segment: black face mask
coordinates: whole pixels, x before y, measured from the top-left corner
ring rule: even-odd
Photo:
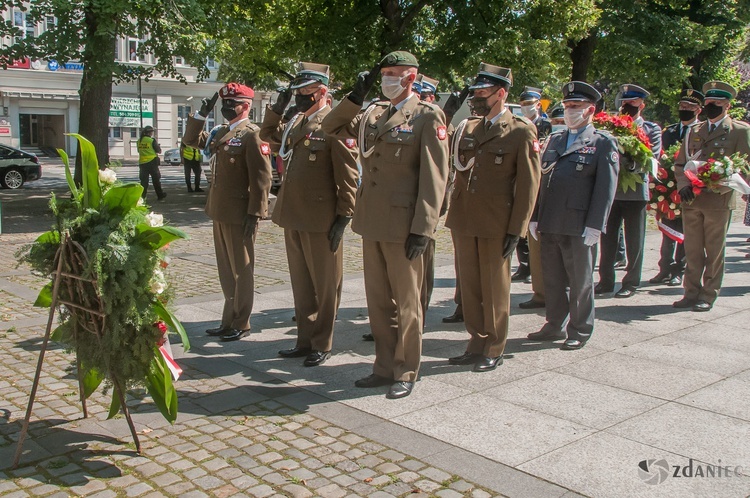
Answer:
[[[304,113],[316,104],[319,101],[315,99],[314,94],[305,95],[299,94],[295,94],[295,106],[297,107],[297,111]]]
[[[488,102],[489,97],[479,97],[475,96],[469,101],[469,105],[472,109],[474,114],[478,116],[487,116],[491,110],[494,105],[490,106]]]
[[[688,121],[692,121],[696,117],[696,113],[694,111],[690,110],[679,110],[678,113],[679,118],[681,122]]]
[[[623,104],[620,109],[621,114],[626,114],[634,118],[639,112],[639,107],[628,104]]]
[[[238,103],[235,102],[222,102],[221,114],[226,120],[230,122],[235,119],[238,115],[235,109]]]
[[[714,119],[722,114],[725,108],[714,103],[710,103],[705,105],[703,109],[706,115],[710,119]]]

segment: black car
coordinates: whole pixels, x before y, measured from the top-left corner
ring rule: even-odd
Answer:
[[[0,144],[0,184],[3,188],[16,189],[20,188],[25,182],[40,179],[42,176],[42,169],[38,157],[34,154],[8,146]]]

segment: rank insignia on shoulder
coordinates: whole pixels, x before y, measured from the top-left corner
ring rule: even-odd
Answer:
[[[235,137],[231,138],[227,141],[227,145],[230,146],[234,147],[241,146],[242,144],[242,140],[238,138],[233,138]]]
[[[596,150],[596,147],[583,147],[577,151],[581,154],[594,154]]]
[[[261,143],[260,150],[262,155],[270,155],[271,153],[271,149],[269,144],[267,143]]]
[[[447,137],[447,130],[446,126],[439,126],[437,129],[437,138],[440,140],[445,140]]]
[[[541,148],[538,140],[534,140],[533,143],[533,148],[534,152],[540,152]]]
[[[349,138],[345,140],[345,146],[350,149],[352,149],[356,147],[356,140],[351,138]]]
[[[615,162],[619,160],[619,157],[618,153],[613,151],[610,155],[610,160],[613,162]]]

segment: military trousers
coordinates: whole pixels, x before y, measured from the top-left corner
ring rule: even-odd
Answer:
[[[331,252],[327,233],[310,232],[285,229],[284,236],[291,281],[298,335],[296,346],[300,348],[326,352],[331,350],[336,316],[340,298],[340,291],[343,281],[343,244],[340,244],[336,252]]]
[[[547,324],[543,327],[550,332],[562,331],[566,325],[568,339],[586,342],[591,336],[594,326],[594,307],[593,270],[596,253],[596,246],[585,246],[583,236],[577,236],[540,233],[542,266],[545,277],[545,302]]]
[[[415,382],[417,378],[421,359],[423,316],[420,298],[424,275],[424,258],[420,257],[410,260],[406,257],[404,242],[386,242],[363,239],[364,278],[370,325],[375,341],[376,357],[372,372],[377,375],[399,381]]]
[[[539,303],[545,303],[544,278],[544,273],[542,269],[541,254],[541,243],[530,235],[529,235],[528,239],[530,268],[532,280],[532,284],[531,284],[533,293],[532,300]]]
[[[725,267],[725,258],[726,238],[731,218],[732,211],[728,209],[707,210],[692,208],[683,204],[683,212],[684,241],[686,260],[686,265],[683,283],[686,298],[703,300],[709,303],[713,304],[717,298],[722,284]]]
[[[661,273],[668,274],[673,277],[678,276],[682,277],[686,263],[685,254],[684,243],[680,243],[663,233],[660,249],[660,259],[658,264]],[[664,218],[659,220],[665,225],[684,235],[682,217],[678,217],[672,220]]]
[[[430,239],[424,254],[423,253],[424,263],[424,279],[421,291],[420,300],[422,304],[422,308],[423,318],[424,318],[429,307],[429,304],[434,287],[435,254],[435,250],[436,248],[434,239]]]
[[[226,328],[232,328],[240,330],[250,329],[250,317],[252,310],[254,298],[254,253],[255,233],[249,238],[244,236],[244,228],[242,224],[225,223],[213,221],[213,235],[220,283],[225,300],[222,314],[221,327]]]
[[[601,237],[601,256],[599,262],[599,283],[606,288],[613,288],[616,280],[615,265],[618,248],[618,235],[620,226],[624,224],[624,235],[627,260],[627,265],[622,282],[623,287],[635,288],[640,287],[644,253],[647,201],[631,201],[615,200],[612,205],[607,223],[607,231]]]
[[[493,239],[470,236],[452,231],[460,272],[460,282],[464,321],[470,337],[467,352],[493,358],[503,354],[507,339],[510,309],[511,257],[503,258],[504,238]]]

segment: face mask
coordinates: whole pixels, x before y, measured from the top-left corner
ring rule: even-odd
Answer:
[[[533,105],[521,105],[521,110],[523,115],[528,119],[532,120],[536,118],[537,114],[537,110],[536,105],[532,104]]]
[[[630,116],[634,118],[638,114],[640,110],[638,106],[634,106],[629,104],[623,104],[620,109],[621,114],[625,114]]]
[[[403,77],[397,76],[382,76],[381,86],[381,90],[383,94],[387,99],[391,100],[396,98],[402,94],[405,89],[401,83]]]
[[[492,104],[488,102],[489,97],[480,97],[474,96],[469,102],[469,106],[471,107],[474,114],[478,116],[487,116],[497,101]]]
[[[295,95],[295,106],[297,107],[297,111],[304,113],[312,107],[319,101],[315,99],[314,94],[305,95],[299,94]]]
[[[565,124],[568,128],[575,129],[579,128],[585,123],[586,119],[584,115],[587,109],[564,109],[564,118]]]
[[[696,115],[694,111],[690,110],[679,110],[678,112],[679,120],[684,122],[685,121],[693,121]]]
[[[723,107],[718,105],[714,103],[709,103],[704,106],[704,111],[709,119],[715,119],[723,113],[724,109]]]
[[[232,120],[236,119],[238,115],[235,109],[237,104],[233,102],[232,104],[228,104],[224,103],[222,104],[221,113],[226,120],[231,122]]]

